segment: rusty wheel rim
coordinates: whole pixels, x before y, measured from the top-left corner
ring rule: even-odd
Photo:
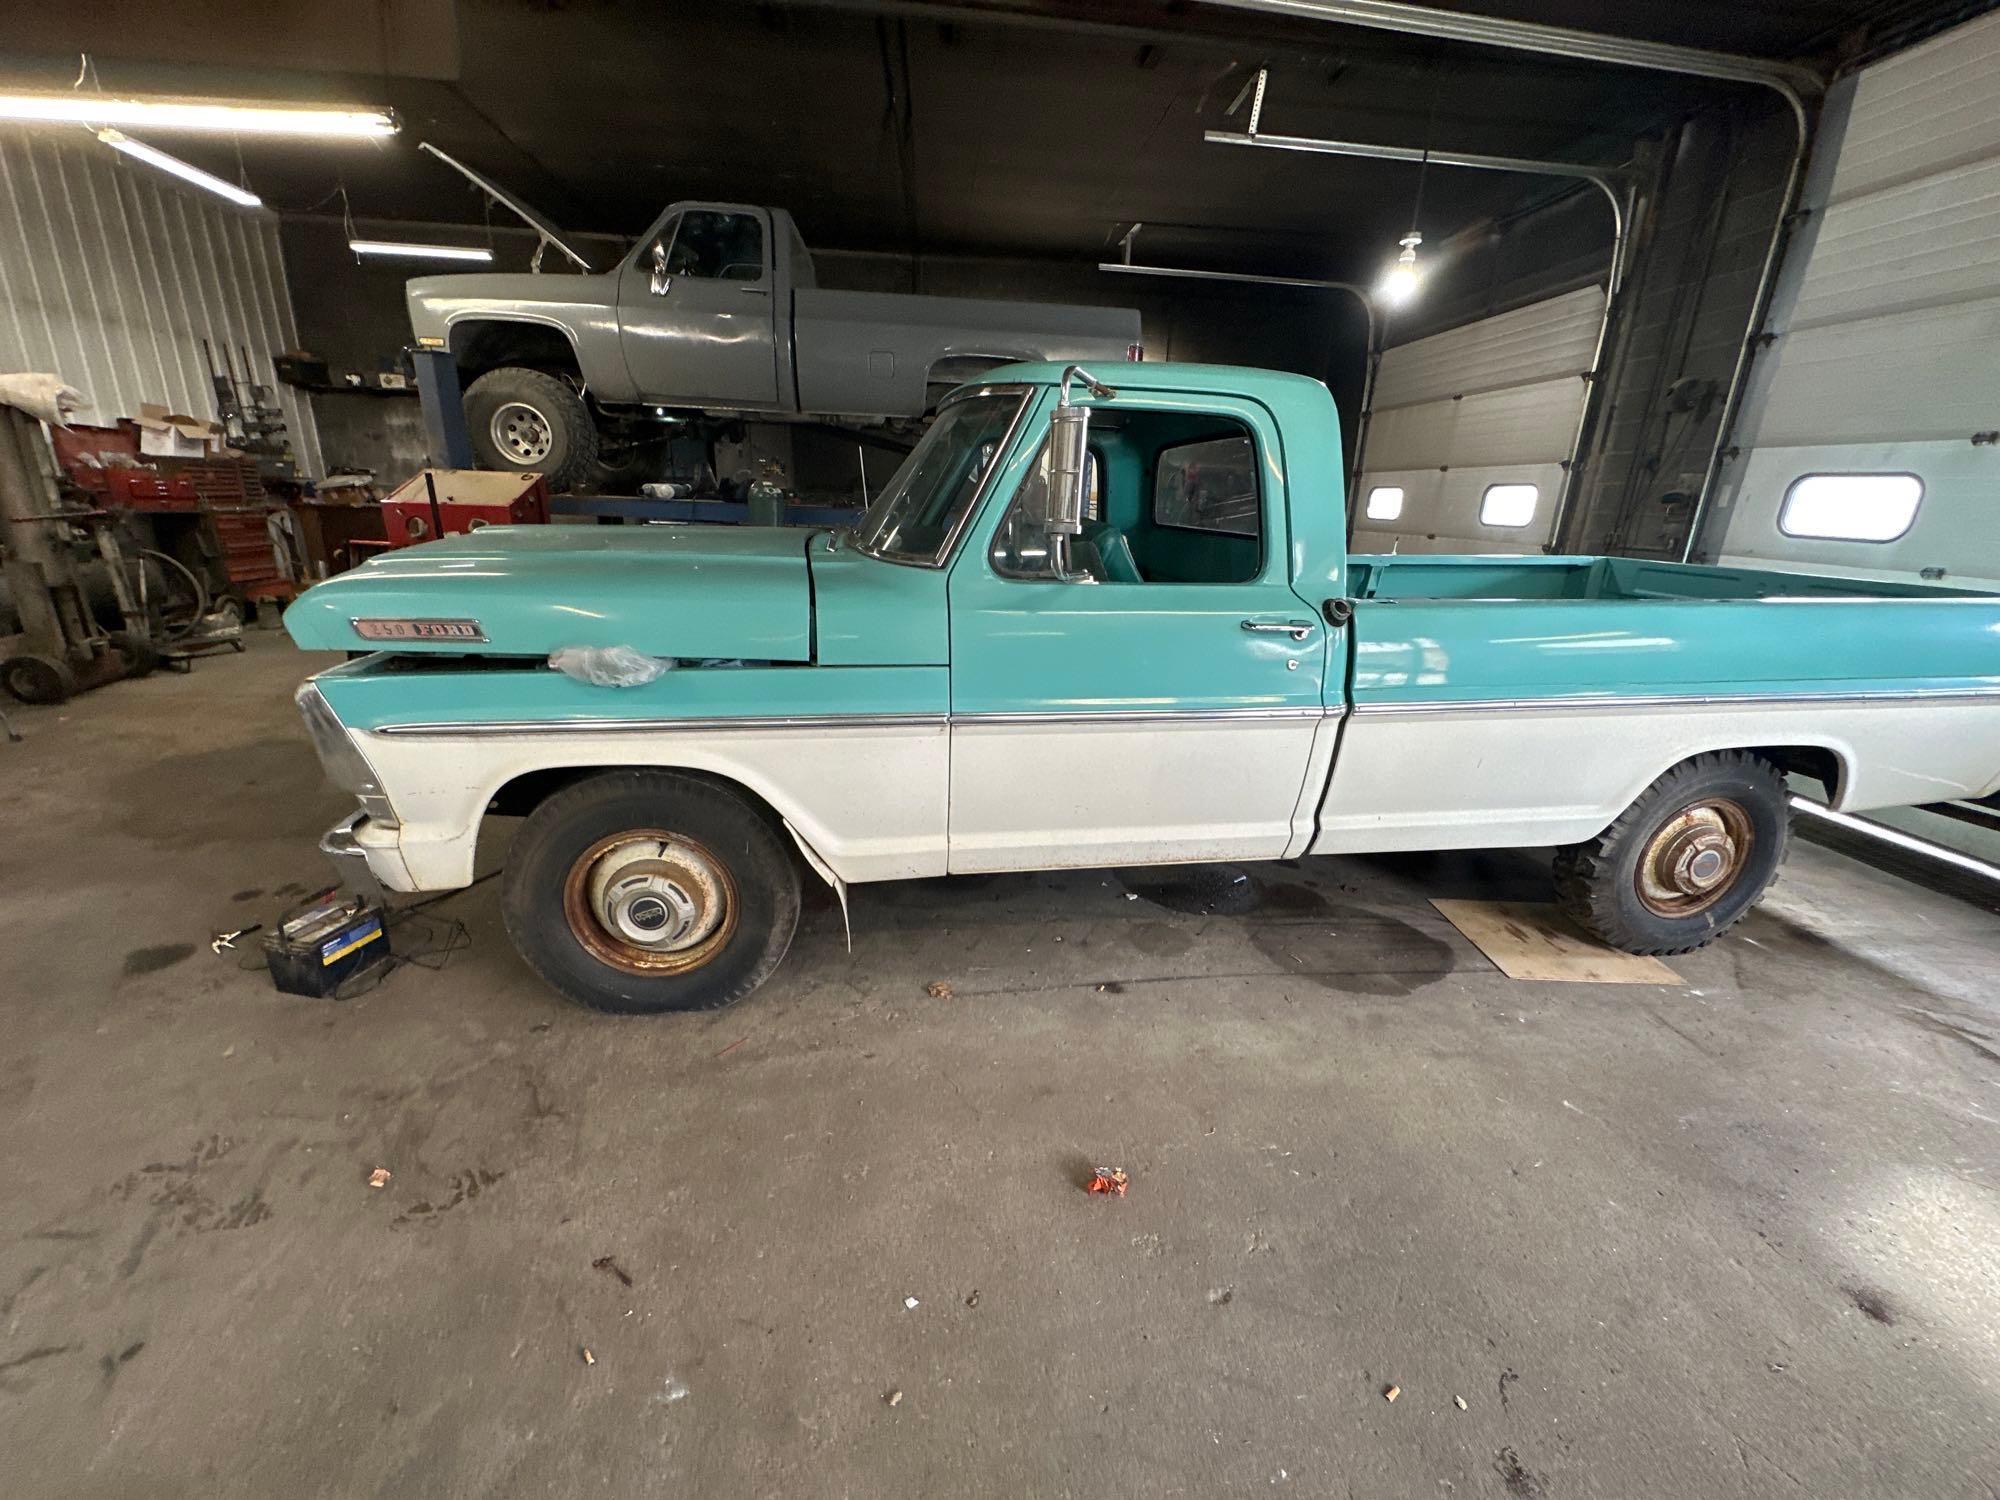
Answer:
[[[1708,909],[1733,887],[1749,863],[1755,841],[1754,826],[1746,809],[1731,799],[1717,798],[1698,801],[1680,810],[1657,829],[1641,853],[1636,873],[1637,891],[1642,904],[1655,915],[1668,918],[1688,917]]]
[[[726,946],[736,930],[740,903],[729,867],[698,841],[666,830],[648,829],[623,832],[598,840],[573,861],[562,888],[564,916],[577,943],[599,961],[632,975],[655,976],[690,972],[710,962]]]

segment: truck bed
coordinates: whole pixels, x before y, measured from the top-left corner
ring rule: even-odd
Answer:
[[[1691,565],[1621,557],[1557,556],[1539,557],[1357,554],[1350,557],[1347,575],[1348,597],[1357,600],[1527,601],[1532,600],[1744,600],[1921,598],[1926,599],[2000,598],[1985,591],[1802,573]]]

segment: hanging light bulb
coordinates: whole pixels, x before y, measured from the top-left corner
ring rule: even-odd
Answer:
[[[1418,290],[1421,278],[1417,266],[1417,248],[1422,242],[1422,235],[1414,228],[1398,241],[1402,247],[1393,266],[1384,277],[1378,288],[1379,299],[1394,307],[1408,302]]]

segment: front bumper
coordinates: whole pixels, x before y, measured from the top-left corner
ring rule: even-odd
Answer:
[[[342,882],[364,891],[371,887],[402,892],[418,890],[399,848],[400,828],[375,824],[366,811],[358,809],[329,829],[319,841],[319,850],[331,860]]]

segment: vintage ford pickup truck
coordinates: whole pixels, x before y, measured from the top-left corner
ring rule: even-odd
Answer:
[[[818,288],[813,260],[790,214],[780,209],[733,204],[679,203],[670,206],[617,266],[586,275],[485,273],[416,278],[406,288],[411,324],[420,347],[450,350],[461,376],[469,439],[483,468],[543,471],[559,491],[593,479],[600,456],[608,460],[660,414],[816,415],[839,418],[919,418],[950,388],[1000,365],[1023,359],[1120,361],[1139,346],[1140,318],[1135,310]]]
[[[1712,940],[1759,898],[1787,850],[1789,773],[1817,779],[1833,807],[1854,810],[1986,794],[2000,784],[2000,597],[1961,591],[1603,557],[1474,558],[1347,555],[1337,416],[1324,386],[1296,376],[1237,368],[1140,364],[1089,372],[1018,365],[957,393],[858,526],[843,532],[715,528],[496,528],[391,554],[306,592],[285,617],[299,646],[368,653],[312,677],[299,700],[328,772],[362,804],[325,842],[398,891],[442,891],[469,883],[486,814],[526,815],[505,863],[504,920],[526,960],[567,996],[606,1011],[659,1011],[720,1005],[752,991],[785,955],[798,914],[801,862],[846,898],[850,884],[956,873],[1236,860],[1447,847],[1556,846],[1557,893],[1570,914],[1609,943],[1637,952],[1684,952]],[[553,650],[623,646],[679,664],[640,687],[596,687],[548,667]]]

